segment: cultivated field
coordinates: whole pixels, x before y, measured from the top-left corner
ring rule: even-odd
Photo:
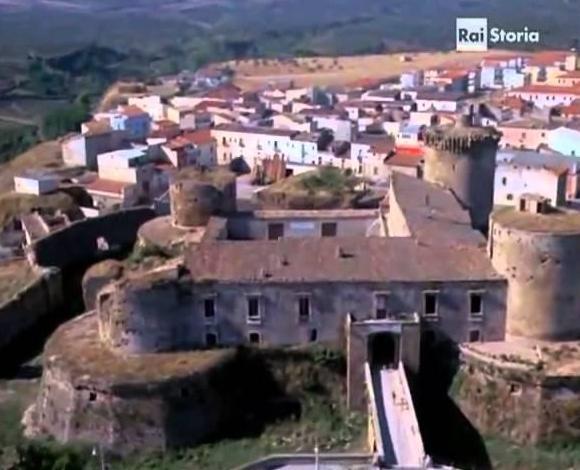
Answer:
[[[273,59],[259,59],[227,62],[236,72],[235,84],[246,90],[252,90],[260,88],[268,84],[282,84],[292,81],[297,86],[328,85],[350,85],[362,80],[373,80],[394,78],[404,71],[416,69],[424,69],[443,65],[472,66],[478,63],[485,57],[489,55],[510,55],[514,52],[494,50],[486,53],[471,53],[445,52],[408,54],[410,61],[405,62],[401,60],[401,54],[394,54],[336,57],[314,57],[279,60]]]

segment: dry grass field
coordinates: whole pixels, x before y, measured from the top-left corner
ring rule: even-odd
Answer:
[[[404,71],[418,69],[424,69],[446,65],[462,66],[468,67],[477,64],[486,56],[510,55],[514,52],[494,50],[489,52],[475,53],[443,52],[406,54],[410,61],[401,61],[401,54],[393,54],[335,57],[311,57],[281,60],[271,59],[259,59],[227,62],[236,72],[235,84],[246,90],[253,90],[258,89],[268,84],[281,84],[293,81],[296,86],[329,85],[350,85],[362,80],[369,80],[389,79],[397,76]]]
[[[28,169],[58,168],[63,166],[60,147],[60,143],[56,141],[47,141],[34,147],[10,161],[0,165],[0,194],[4,194],[13,190],[13,177]]]

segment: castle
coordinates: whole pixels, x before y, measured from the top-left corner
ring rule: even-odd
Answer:
[[[278,347],[323,342],[345,348],[347,359],[347,405],[353,409],[366,410],[364,363],[401,361],[410,372],[419,372],[421,337],[446,338],[461,346],[465,362],[463,392],[494,380],[488,364],[501,374],[511,369],[500,357],[477,349],[491,345],[511,350],[511,336],[548,341],[579,338],[577,318],[580,313],[576,252],[580,252],[580,215],[554,210],[533,196],[523,198],[519,207],[492,212],[495,159],[499,135],[492,129],[462,125],[428,130],[424,180],[393,172],[387,198],[379,209],[235,211],[235,179],[221,170],[182,173],[171,185],[172,215],[147,222],[141,229],[142,239],[166,248],[179,239],[179,255],[162,266],[113,278],[95,295],[95,309],[59,328],[45,348],[45,367],[40,395],[24,418],[28,435],[48,435],[64,442],[82,439],[122,451],[194,444],[208,437],[221,423],[227,407],[214,392],[215,378],[224,376],[234,360],[228,347],[244,344]],[[469,416],[493,430],[496,425],[468,395],[459,390]],[[552,433],[518,433],[519,423],[514,419],[508,434],[516,439],[536,442]],[[509,391],[516,381],[520,391],[533,382],[520,377],[502,383]],[[572,435],[576,429],[552,429],[556,433]],[[511,393],[516,400],[528,395]],[[481,234],[489,227],[488,239]],[[577,400],[576,390],[568,399]]]

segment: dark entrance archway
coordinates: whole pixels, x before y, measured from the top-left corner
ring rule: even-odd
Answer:
[[[369,363],[372,365],[384,366],[390,368],[394,368],[398,367],[399,357],[399,335],[387,332],[386,332],[369,335],[367,344],[368,350],[367,355]]]

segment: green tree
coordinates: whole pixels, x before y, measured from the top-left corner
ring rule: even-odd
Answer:
[[[61,448],[57,449],[45,444],[35,443],[28,443],[22,445],[17,448],[17,457],[16,461],[9,470],[81,470],[85,469],[89,458],[75,449],[65,448]]]
[[[89,119],[89,115],[88,108],[85,103],[75,103],[57,109],[47,114],[43,120],[41,129],[43,138],[48,139],[54,139],[62,136],[69,132],[77,131],[82,123]]]

